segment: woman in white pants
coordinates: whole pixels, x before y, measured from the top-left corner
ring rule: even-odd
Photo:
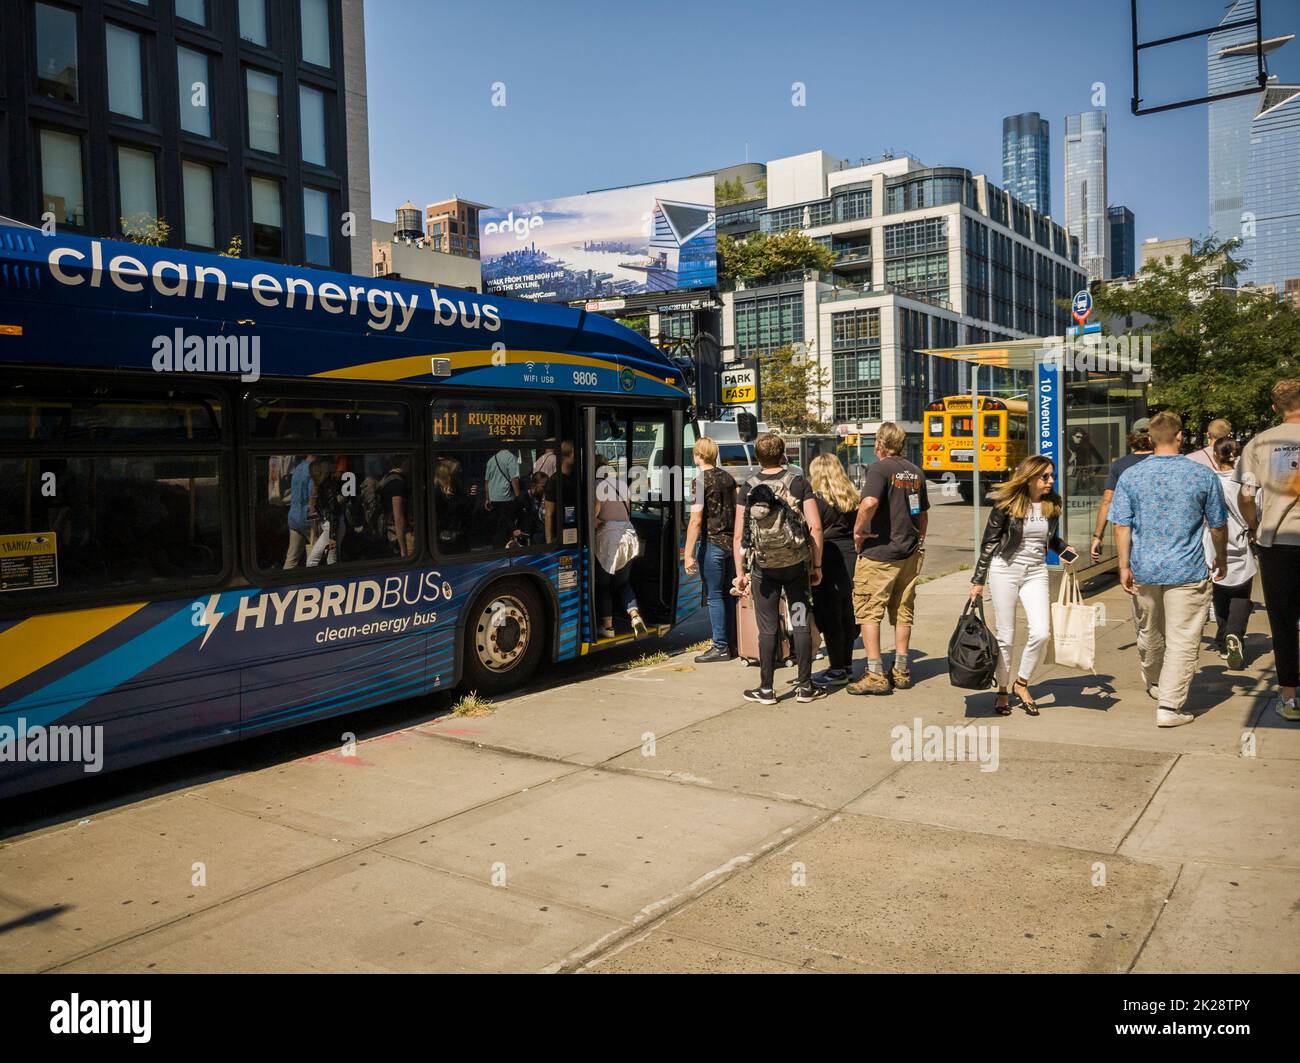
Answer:
[[[973,601],[982,596],[987,579],[994,606],[999,647],[997,675],[999,690],[994,708],[1003,716],[1012,713],[1007,690],[1016,624],[1017,603],[1024,606],[1029,634],[1011,691],[1030,716],[1040,715],[1028,686],[1050,637],[1050,605],[1046,556],[1049,549],[1070,559],[1071,549],[1057,536],[1062,503],[1054,489],[1055,467],[1050,459],[1034,454],[1020,463],[1008,481],[989,494],[993,504],[982,539],[970,596]]]

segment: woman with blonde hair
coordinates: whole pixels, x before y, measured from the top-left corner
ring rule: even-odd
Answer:
[[[1025,607],[1028,635],[1012,692],[1031,717],[1040,714],[1028,687],[1050,636],[1050,608],[1046,553],[1056,551],[1067,564],[1074,562],[1078,555],[1057,536],[1063,503],[1054,489],[1055,467],[1051,459],[1035,454],[1019,463],[1009,480],[991,492],[992,506],[982,540],[970,595],[972,601],[981,597],[987,579],[995,611],[999,656],[997,675],[999,690],[994,708],[1003,716],[1011,713],[1007,689],[1015,633],[1017,602]]]
[[[822,687],[843,686],[852,679],[853,646],[857,636],[857,625],[852,602],[853,576],[856,561],[853,528],[861,497],[835,455],[824,452],[809,463],[809,478],[823,528],[822,580],[813,590],[814,617],[825,639],[829,668],[813,680]]]

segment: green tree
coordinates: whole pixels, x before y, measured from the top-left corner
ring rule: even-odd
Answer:
[[[120,217],[119,221],[124,239],[138,244],[150,246],[165,246],[170,238],[171,227],[164,219],[147,213],[140,213],[127,217]]]
[[[787,434],[824,433],[830,430],[829,424],[820,418],[817,403],[818,392],[830,389],[831,378],[810,349],[806,353],[798,351],[791,345],[785,345],[759,357],[761,409],[762,419]]]
[[[755,233],[742,242],[720,233],[717,241],[719,283],[741,279],[764,279],[795,270],[810,269],[826,272],[831,270],[835,259],[830,250],[796,229],[773,235]]]
[[[242,254],[242,236],[236,234],[231,236],[226,249],[217,253],[222,257],[240,258]]]
[[[1188,432],[1200,431],[1212,418],[1226,417],[1237,431],[1252,433],[1274,423],[1269,392],[1279,378],[1300,375],[1300,310],[1264,291],[1228,289],[1246,264],[1234,256],[1237,241],[1220,242],[1210,239],[1194,243],[1192,252],[1177,263],[1154,261],[1143,267],[1132,287],[1104,286],[1093,297],[1099,319],[1142,315],[1151,320],[1129,334],[1151,335],[1151,405],[1172,409],[1184,417]]]

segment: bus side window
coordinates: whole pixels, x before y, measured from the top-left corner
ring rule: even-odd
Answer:
[[[251,439],[249,465],[253,505],[251,514],[254,567],[263,573],[414,558],[418,553],[420,491],[417,484],[412,412],[408,403],[386,399],[342,397],[335,392],[304,387],[285,394],[271,389],[252,395],[245,410]]]
[[[223,437],[220,399],[203,391],[114,384],[88,374],[87,380],[62,381],[46,390],[24,386],[0,387],[0,437],[9,452],[0,459],[0,533],[26,554],[12,554],[6,561],[4,604],[56,602],[77,595],[148,595],[159,585],[190,587],[215,582],[224,571],[227,549],[222,530],[223,485],[220,474]],[[61,445],[62,451],[50,452],[50,443]],[[117,444],[134,445],[124,453]]]

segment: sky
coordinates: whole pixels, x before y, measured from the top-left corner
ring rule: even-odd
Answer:
[[[1051,123],[1053,215],[1064,220],[1063,116],[1091,108],[1100,82],[1108,118],[1109,200],[1135,211],[1137,239],[1204,235],[1208,228],[1205,106],[1140,117],[1131,115],[1132,71],[1129,0],[846,0],[809,4],[765,0],[637,3],[496,0],[486,5],[449,4],[442,0],[366,0],[372,215],[388,221],[407,198],[419,206],[455,195],[496,206],[679,177],[746,161],[760,161],[820,149],[845,160],[908,152],[930,166],[960,166],[1002,183],[1001,129],[1003,116],[1036,110]],[[1142,54],[1142,94],[1146,105],[1205,94],[1205,38]],[[1139,37],[1148,40],[1219,23],[1224,0],[1139,0]],[[1263,0],[1264,35],[1300,32],[1300,0]],[[1300,83],[1299,39],[1274,54],[1268,68],[1285,83]],[[806,106],[792,106],[795,81],[803,83]]]

